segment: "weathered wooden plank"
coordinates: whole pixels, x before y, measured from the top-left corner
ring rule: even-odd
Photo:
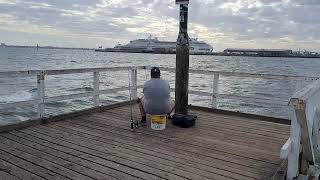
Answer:
[[[219,117],[217,119],[217,123],[207,124],[205,122],[211,120],[206,120],[209,118],[204,118],[203,116],[199,116],[198,120],[199,119],[195,128],[188,129],[188,131],[183,130],[184,132],[185,133],[196,131],[198,136],[199,131],[203,130],[204,132],[205,130],[206,134],[211,134],[211,132],[215,132],[223,134],[230,135],[229,137],[233,138],[244,137],[246,141],[249,139],[254,139],[258,141],[254,143],[260,143],[266,144],[266,142],[275,143],[279,144],[281,141],[280,145],[284,140],[281,139],[283,138],[277,137],[272,137],[266,136],[262,134],[257,134],[249,132],[247,130],[243,132],[241,129],[237,128],[238,129],[233,128],[229,129],[230,128],[221,128],[222,125],[223,126],[224,120]],[[121,111],[117,113],[123,114],[126,114],[126,112]],[[221,124],[220,128],[219,126],[218,128],[216,124]],[[178,131],[182,129],[178,128],[174,131]],[[263,138],[263,142],[261,142],[261,138]],[[113,112],[111,111],[106,111],[111,113]],[[288,130],[290,128],[286,125]],[[138,118],[136,115],[133,117]],[[120,116],[118,115],[112,115],[115,116]],[[93,115],[91,116],[95,116],[97,115]],[[173,128],[175,127],[171,127],[169,128]]]
[[[196,148],[202,147],[209,151],[210,149],[218,151],[228,152],[228,153],[255,159],[267,162],[271,162],[272,163],[278,161],[279,161],[279,152],[276,153],[278,154],[273,154],[267,151],[260,150],[248,147],[239,146],[234,144],[229,144],[222,141],[218,142],[218,141],[215,142],[219,143],[219,146],[209,143],[211,144],[206,144],[200,143],[196,141],[192,141],[192,139],[188,139],[188,141],[184,143],[183,139],[185,139],[184,134],[177,134],[176,133],[174,137],[168,137],[164,134],[156,133],[158,134],[152,133],[155,132],[149,129],[146,129],[142,132],[138,132],[146,135],[144,136],[152,136],[162,138],[162,141],[172,141],[174,140],[176,144],[185,145],[192,145],[198,147]],[[115,126],[115,123],[122,123],[121,121],[114,119],[116,118],[112,118],[108,120],[113,123]],[[105,123],[105,121],[100,121],[101,123]],[[111,125],[112,127],[112,124],[108,124],[109,126]],[[193,137],[188,137],[191,138]]]
[[[277,153],[277,156],[275,158],[279,160],[278,155]],[[279,163],[281,162],[276,162]],[[276,167],[277,167],[277,166],[276,165]]]
[[[37,156],[33,155],[32,151],[27,151],[27,148],[25,147],[21,149],[19,144],[13,143],[10,140],[6,139],[1,139],[0,144],[0,149],[14,155],[27,160],[33,163],[49,170],[59,175],[66,176],[64,179],[84,180],[88,179],[89,180],[94,180],[94,178],[84,175],[80,172],[77,172],[69,169],[59,163],[56,163],[59,161],[51,159],[49,161],[48,158],[42,158],[45,157],[50,157],[47,155],[43,156]]]
[[[34,132],[30,132],[28,129],[24,129],[23,132],[14,132],[15,135],[23,136],[27,136],[27,135],[41,139],[46,141],[46,143],[54,143],[60,145],[60,150],[62,146],[65,147],[67,151],[70,150],[82,156],[82,158],[89,157],[98,161],[103,161],[108,167],[112,167],[118,170],[138,177],[142,177],[146,179],[161,179],[165,178],[174,179],[180,179],[182,178],[169,173],[161,172],[159,169],[158,171],[149,167],[136,163],[133,161],[125,160],[124,158],[116,157],[109,153],[98,152],[92,149],[81,146],[58,139],[54,139],[49,136]]]
[[[90,169],[87,168],[80,165],[76,165],[76,163],[68,161],[65,160],[60,157],[55,156],[48,153],[43,152],[16,142],[3,137],[0,137],[0,145],[7,149],[9,151],[16,151],[25,152],[46,160],[50,162],[61,166],[72,171],[64,172],[62,173],[68,174],[69,177],[73,179],[106,179],[106,174],[99,173]],[[113,180],[111,179],[116,179],[116,178],[109,176],[108,179]]]
[[[20,179],[27,180],[43,180],[45,179],[24,169],[23,167],[21,168],[17,166],[16,165],[6,161],[2,159],[0,159],[0,168],[1,170],[9,173]]]
[[[255,129],[251,131],[251,129],[244,126],[246,125],[240,122],[239,122],[232,124],[224,124],[223,120],[218,119],[216,120],[217,122],[216,123],[212,122],[209,121],[211,120],[202,116],[198,117],[197,129],[206,128],[208,133],[209,132],[217,129],[221,132],[230,130],[232,132],[243,132],[249,134],[252,136],[259,135],[264,136],[264,139],[272,138],[275,142],[279,141],[283,142],[283,139],[285,139],[288,137],[289,131],[286,135],[277,133],[278,132],[268,132],[264,133],[264,131],[260,130],[255,130]],[[118,117],[123,117],[125,120],[125,114],[127,114],[128,113],[121,111],[116,111],[118,112],[114,113],[111,111],[106,111],[116,115],[112,115]],[[241,127],[240,127],[235,124],[241,124]],[[135,118],[138,118],[135,113]],[[190,130],[186,131],[190,133]],[[234,136],[232,137],[236,137],[238,136]],[[97,116],[95,115],[94,115],[92,116]]]
[[[266,115],[261,115],[249,113],[242,112],[238,111],[234,111],[219,109],[210,108],[206,107],[202,107],[193,105],[190,105],[189,108],[194,111],[198,111],[212,113],[220,115],[230,116],[244,118],[252,119],[255,121],[267,122],[272,123],[281,124],[290,125],[290,120],[288,119],[277,117],[273,117],[273,115],[272,114]]]
[[[87,114],[91,114],[97,112],[104,111],[109,109],[113,109],[115,108],[124,106],[129,104],[129,101],[125,101],[127,102],[123,102],[112,104],[112,105],[96,107],[74,112],[64,114],[46,118],[38,119],[34,119],[26,121],[21,122],[16,124],[11,124],[3,126],[0,126],[0,133],[2,132],[6,132],[10,131],[24,128],[41,124],[45,124],[46,123],[59,121]],[[135,102],[135,100],[132,101]]]
[[[227,144],[227,146],[222,148],[221,145],[225,144],[224,142],[220,142],[219,146],[212,146],[212,144],[207,144],[202,142],[198,142],[193,139],[193,137],[190,137],[186,138],[183,133],[174,133],[174,136],[169,136],[170,132],[169,128],[164,131],[156,133],[152,130],[148,128],[146,128],[142,130],[144,131],[139,131],[135,132],[138,133],[144,136],[147,136],[155,138],[161,138],[161,141],[164,141],[169,142],[174,141],[174,143],[184,146],[196,146],[197,148],[201,147],[206,149],[207,150],[212,149],[209,147],[213,147],[212,151],[213,150],[220,151],[231,153],[235,153],[235,149],[232,149],[233,145],[234,144],[229,144],[229,148]],[[120,121],[115,118],[110,119],[110,123],[103,120],[100,120],[95,117],[96,119],[91,122],[101,124],[98,126],[108,127],[109,129],[112,128],[122,130],[127,127],[127,123],[125,122]],[[274,155],[274,158],[278,159],[278,154],[274,154],[267,152],[263,152],[262,154],[254,151],[256,149],[252,149],[252,152],[247,150],[245,150],[245,154],[241,153],[240,154],[241,146],[240,149],[236,149],[238,153],[239,157],[244,155],[248,156],[249,154],[249,157],[255,159],[255,156],[256,157],[261,160],[262,156],[267,156],[265,157],[270,160]],[[91,121],[87,119],[83,121],[81,125],[86,125],[86,121]],[[77,123],[79,122],[74,122]]]
[[[240,117],[236,116],[219,114],[210,112],[197,111],[193,111],[190,113],[193,113],[197,115],[207,122],[208,121],[210,122],[216,119],[222,124],[234,124],[234,123],[246,125],[249,129],[249,127],[258,128],[258,130],[264,130],[264,129],[268,130],[272,132],[281,132],[279,133],[285,132],[285,134],[287,134],[286,132],[289,132],[289,126],[284,124],[277,123],[264,121],[257,119],[253,119]],[[128,112],[130,107],[129,106],[125,106],[119,108],[115,110],[109,110],[106,112],[115,113],[120,113],[123,115],[128,114],[125,112]],[[135,117],[140,117],[140,114],[139,109],[137,106],[133,106],[133,112]]]
[[[1,170],[0,168],[0,178],[4,180],[21,180],[21,179],[6,172]]]
[[[55,149],[65,153],[72,154],[78,157],[110,168],[123,173],[129,174],[132,176],[138,177],[143,177],[143,179],[153,179],[151,180],[158,179],[163,179],[163,178],[147,173],[136,168],[131,168],[127,166],[113,161],[109,161],[106,157],[97,156],[96,154],[88,153],[84,151],[81,151],[76,148],[70,147],[63,145],[59,144],[55,142],[48,141],[38,137],[21,132],[16,131],[12,134],[25,139],[35,141],[42,145],[51,147]]]
[[[116,151],[123,151],[127,154],[129,154],[137,156],[141,155],[140,158],[148,159],[149,161],[156,162],[162,164],[166,166],[172,167],[175,169],[175,173],[178,173],[180,169],[184,171],[185,175],[189,177],[193,177],[195,175],[188,175],[188,171],[202,176],[213,178],[216,173],[217,174],[221,174],[220,168],[214,171],[215,174],[212,174],[210,172],[204,172],[200,169],[194,169],[197,165],[195,164],[191,166],[189,161],[183,161],[182,165],[183,164],[188,164],[192,167],[185,166],[181,166],[181,163],[177,163],[174,158],[166,157],[169,155],[163,155],[156,149],[154,149],[154,153],[151,155],[149,155],[149,152],[145,150],[139,154],[138,148],[127,148],[128,146],[124,148],[121,143],[104,139],[100,141],[101,137],[98,137],[87,135],[84,133],[78,133],[70,129],[66,131],[60,130],[61,128],[64,129],[63,127],[55,126],[55,128],[51,128],[45,127],[41,132],[44,133],[49,130],[57,134],[65,134],[65,138],[70,140],[79,139],[75,142],[96,142],[92,146],[96,145],[100,147],[108,147],[109,150],[116,147]],[[231,176],[229,177],[233,177],[233,174],[237,174],[237,172],[233,171]],[[39,128],[35,129],[35,130],[39,131]],[[67,131],[69,133],[63,133]],[[117,139],[114,136],[113,139]],[[127,155],[121,155],[124,157]],[[141,161],[139,158],[137,161]],[[152,167],[152,164],[149,165]],[[173,153],[171,150],[171,154]],[[245,178],[248,179],[248,177]],[[224,172],[227,173],[229,172]],[[194,179],[196,178],[191,178]]]
[[[31,130],[41,133],[45,133],[49,131],[51,137],[55,137],[59,136],[65,140],[65,141],[72,142],[76,144],[81,145],[85,147],[90,147],[97,151],[101,152],[105,152],[135,161],[156,169],[161,169],[168,172],[181,176],[185,178],[198,179],[215,178],[221,179],[226,178],[218,174],[229,174],[228,178],[246,179],[250,179],[250,177],[243,178],[240,174],[237,174],[218,169],[213,173],[199,169],[196,169],[189,165],[183,165],[186,164],[191,164],[188,162],[184,162],[184,164],[176,163],[172,160],[166,160],[164,155],[160,157],[146,154],[148,153],[141,153],[135,149],[131,149],[123,148],[117,144],[112,144],[112,142],[104,140],[105,141],[99,141],[100,138],[90,138],[86,137],[82,134],[75,135],[67,131],[59,131],[59,128],[55,129],[53,128],[45,127],[41,129],[38,127]],[[86,141],[88,143],[82,143]]]
[[[22,131],[26,133],[31,133],[46,140],[70,147],[73,147],[86,152],[89,154],[94,154],[99,157],[107,157],[107,159],[116,162],[120,164],[126,164],[126,166],[133,168],[137,168],[140,170],[146,171],[147,173],[154,174],[158,176],[163,178],[174,179],[179,179],[188,178],[185,176],[190,176],[193,179],[208,179],[200,176],[193,178],[195,175],[185,172],[185,175],[177,169],[172,168],[167,166],[164,166],[154,162],[146,160],[142,157],[141,159],[129,154],[120,153],[116,151],[113,152],[109,149],[104,149],[99,146],[92,144],[93,143],[83,141],[78,144],[76,139],[73,143],[72,140],[68,141],[61,133],[60,138],[57,139],[55,134],[49,133],[41,133],[37,131],[32,131],[28,129]]]
[[[289,133],[289,126],[286,126],[286,128],[283,128],[271,127],[267,125],[264,125],[250,124],[250,122],[243,122],[239,119],[234,119],[230,120],[230,119],[221,118],[213,116],[208,116],[205,114],[197,113],[197,114],[205,124],[210,125],[210,124],[213,125],[228,125],[229,127],[233,127],[240,130],[244,129],[253,130],[252,132],[258,134],[264,134],[271,136],[270,133],[277,133],[277,135],[282,136],[287,136]]]
[[[218,119],[217,118],[216,123],[212,122],[206,122],[211,120],[204,120],[203,116],[199,116],[198,121],[196,126],[196,130],[206,129],[205,130],[208,135],[216,130],[224,134],[224,131],[228,131],[233,133],[237,133],[248,134],[249,136],[249,140],[247,136],[241,141],[241,139],[237,142],[234,143],[250,143],[250,138],[254,140],[255,140],[255,144],[260,148],[264,149],[270,147],[263,147],[267,145],[270,146],[275,143],[277,144],[277,149],[280,144],[282,144],[285,139],[287,139],[289,133],[289,131],[287,135],[280,134],[276,132],[268,132],[264,133],[264,131],[258,130],[251,130],[250,128],[246,128],[245,125],[242,125],[241,122],[237,122],[238,125],[239,123],[244,127],[240,127],[237,125],[230,124],[225,125],[222,120]],[[126,112],[116,112],[118,113],[113,113],[114,115],[113,116],[119,117],[123,117],[125,120],[125,116]],[[266,143],[268,139],[269,139],[275,142],[274,143],[266,144]],[[193,133],[192,129],[188,129],[190,130],[183,132],[186,133]],[[261,139],[257,138],[257,134],[259,136],[263,136],[264,138],[262,142]],[[235,138],[240,138],[239,136],[230,136],[228,137]],[[203,136],[203,134],[198,134],[199,132],[197,130],[197,135],[199,135]],[[281,143],[277,143],[279,140]],[[255,146],[254,144],[253,147]],[[276,152],[279,150],[275,151]]]
[[[198,115],[198,122],[200,122],[207,126],[212,125],[209,127],[215,127],[219,125],[221,126],[225,126],[225,125],[230,129],[240,131],[244,131],[253,134],[259,134],[270,137],[274,137],[274,139],[278,139],[279,137],[283,136],[287,137],[289,133],[289,126],[286,126],[286,129],[281,129],[270,127],[268,129],[268,125],[251,125],[236,119],[232,119],[232,115],[230,119],[224,119],[211,114],[203,114],[196,112],[194,113]],[[114,114],[115,117],[119,116],[125,119],[127,113],[128,114],[129,113],[127,109],[125,110],[115,110],[117,111],[110,110],[106,111],[106,112]],[[133,110],[134,118],[138,119],[140,116],[136,109],[134,112]],[[266,129],[262,128],[261,127],[261,126],[266,127]],[[254,130],[252,131],[248,131],[252,129]],[[201,126],[197,126],[200,127],[201,129]],[[276,133],[277,135],[274,134]]]
[[[27,139],[22,137],[16,136],[12,134],[7,133],[2,135],[2,137],[9,139],[27,147],[33,148],[36,152],[41,151],[41,152],[49,155],[50,156],[54,156],[58,158],[64,159],[64,160],[69,162],[74,166],[82,166],[88,169],[87,170],[83,172],[90,171],[90,174],[91,173],[90,169],[94,170],[96,175],[96,178],[100,179],[101,176],[102,178],[103,179],[125,179],[123,180],[139,179],[137,178],[129,175],[115,170],[89,160],[80,158],[77,154],[73,153],[67,153],[59,150],[60,148],[59,146],[51,144],[47,142],[45,142],[46,144],[41,143],[38,139],[34,138]]]
[[[264,121],[257,119],[244,118],[235,116],[225,115],[207,112],[197,111],[193,111],[199,116],[208,118],[210,117],[215,118],[220,120],[220,119],[225,123],[238,123],[240,122],[244,124],[248,125],[248,127],[252,127],[264,129],[266,130],[281,131],[289,132],[288,127],[290,127],[286,124],[283,124],[271,122]]]
[[[134,133],[130,131],[129,122],[129,106],[113,106],[90,111],[95,114],[84,115],[84,112],[76,113],[77,117],[70,115],[58,118],[58,120],[66,120],[43,126],[36,126],[20,131],[0,134],[0,152],[11,154],[25,164],[35,160],[37,165],[54,173],[69,172],[74,175],[89,177],[99,179],[106,175],[110,178],[125,179],[135,178],[150,179],[206,179],[268,179],[281,163],[279,156],[279,149],[288,137],[288,125],[279,124],[266,121],[261,121],[250,118],[223,115],[200,111],[195,111],[199,118],[197,126],[188,130],[170,126],[164,131],[154,131],[148,128],[137,129]],[[134,119],[141,119],[138,110],[134,105]],[[22,166],[13,166],[26,172]],[[35,173],[35,169],[31,167],[28,171]],[[20,159],[19,155],[28,159]],[[41,121],[39,124],[51,121]],[[43,167],[49,163],[50,167]],[[69,179],[76,179],[69,175]],[[37,158],[42,158],[38,163]],[[106,111],[101,113],[94,112]]]
[[[248,167],[244,164],[239,165],[236,159],[230,159],[234,162],[228,162],[228,158],[224,159],[225,157],[221,158],[224,160],[219,159],[215,159],[212,161],[208,161],[212,158],[203,156],[203,158],[201,154],[196,154],[188,152],[184,149],[180,150],[175,147],[172,147],[168,144],[161,146],[150,145],[150,143],[142,143],[146,141],[143,141],[135,137],[131,137],[131,139],[125,136],[115,137],[115,133],[106,134],[107,132],[100,134],[93,129],[85,126],[79,126],[74,124],[64,125],[66,124],[61,125],[55,124],[57,128],[68,132],[73,131],[76,135],[81,136],[86,135],[86,136],[100,139],[103,141],[110,141],[114,142],[118,145],[124,146],[128,148],[134,148],[135,150],[143,148],[141,153],[150,153],[155,156],[161,156],[163,159],[163,156],[170,158],[171,161],[175,161],[179,160],[184,159],[189,163],[193,162],[196,164],[192,167],[199,167],[203,168],[204,165],[209,167],[208,171],[213,171],[212,167],[219,167],[228,171],[233,172],[245,172],[249,174],[253,171],[254,172],[259,175],[266,174],[267,170],[267,166],[263,166],[265,169],[259,169],[259,165],[257,168],[256,164],[252,165],[255,167]],[[147,149],[147,152],[143,151]],[[161,144],[162,143],[156,143]]]
[[[12,154],[9,153],[3,150],[4,149],[0,149],[0,159],[4,160],[13,164],[17,166],[35,174],[45,179],[69,179],[69,178],[56,173],[48,169],[38,165],[37,165],[33,163],[38,161],[36,160],[42,161],[38,159],[37,160],[33,159],[31,160],[30,156],[20,157],[23,155],[16,155],[15,152],[12,152]]]
[[[213,163],[218,159],[246,166],[251,166],[256,168],[260,167],[266,169],[266,167],[273,167],[269,163],[263,162],[249,158],[244,157],[231,154],[227,152],[215,151],[214,150],[210,151],[201,147],[190,145],[183,144],[181,145],[176,142],[172,141],[165,140],[160,138],[151,137],[139,132],[135,132],[132,138],[132,133],[128,133],[129,128],[123,131],[123,129],[119,128],[112,130],[112,127],[107,128],[102,124],[97,127],[86,123],[81,123],[81,126],[75,124],[79,122],[71,122],[70,126],[75,127],[79,127],[85,129],[85,132],[89,132],[94,131],[102,136],[107,136],[106,132],[107,133],[116,134],[121,136],[121,140],[127,138],[129,142],[138,140],[140,143],[147,142],[146,145],[153,146],[157,148],[163,148],[163,147],[167,148],[172,147],[171,151],[181,150],[177,153],[187,152],[186,155],[194,155],[197,157],[203,157],[203,159],[210,160],[211,158]]]
[[[224,115],[212,113],[203,112],[199,111],[193,111],[192,113],[197,114],[200,120],[201,117],[201,120],[209,123],[210,122],[216,122],[220,124],[224,124],[231,125],[235,124],[239,127],[243,127],[251,129],[251,128],[257,130],[261,131],[272,132],[272,133],[277,132],[281,135],[285,135],[286,136],[289,134],[290,130],[289,126],[277,123],[268,122],[262,121],[257,120],[257,119],[253,120],[248,118],[244,118],[233,116]],[[115,110],[108,110],[107,112],[124,115],[128,113],[129,111],[129,106],[124,106],[126,107],[122,107]],[[139,108],[136,106],[133,107],[133,112],[135,116],[136,117],[140,117]],[[237,128],[237,129],[241,129],[242,128]]]
[[[202,126],[201,122],[198,122],[197,128],[191,128],[187,130],[179,128],[174,127],[170,127],[175,134],[182,134],[186,136],[193,136],[195,139],[192,140],[196,141],[196,138],[204,138],[221,140],[222,141],[251,147],[264,150],[272,150],[272,152],[277,152],[284,140],[274,140],[260,137],[260,139],[255,137],[250,136],[250,134],[245,136],[246,137],[241,136],[241,132],[240,134],[234,131],[229,131],[229,133],[226,133],[225,131],[218,128],[210,128],[212,127],[205,128],[201,128],[198,126]],[[165,135],[169,133],[166,131],[164,132],[157,132],[157,134]],[[94,120],[90,122],[94,122],[97,120]],[[198,141],[202,143],[202,140]],[[125,123],[122,125],[125,126]],[[218,130],[218,132],[215,131]]]
[[[278,155],[278,151],[281,146],[281,145],[285,139],[284,137],[283,140],[279,139],[275,140],[274,139],[269,141],[268,140],[267,138],[259,138],[261,139],[254,137],[252,138],[252,134],[250,134],[251,136],[243,137],[239,136],[235,136],[233,133],[238,131],[231,131],[231,133],[227,134],[226,135],[222,129],[220,132],[214,132],[215,128],[213,128],[209,127],[205,128],[206,126],[204,128],[200,127],[203,125],[198,120],[198,124],[196,128],[191,128],[187,130],[173,127],[169,127],[170,129],[174,128],[175,134],[181,133],[185,136],[189,135],[193,137],[193,141],[197,141],[197,138],[202,138],[206,138],[210,140],[213,139],[240,145],[246,146],[250,146],[251,148],[255,148],[263,150],[275,152],[277,156]],[[169,133],[166,131],[164,132],[157,132],[157,134],[160,134],[165,136]],[[95,119],[90,122],[96,122],[97,119]],[[198,142],[203,142],[203,139],[202,140],[198,140]],[[220,130],[222,128],[216,128],[216,129]],[[122,122],[122,123],[125,127],[125,123]]]

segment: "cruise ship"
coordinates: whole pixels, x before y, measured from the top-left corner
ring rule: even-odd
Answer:
[[[176,42],[165,41],[161,41],[156,38],[152,38],[152,36],[150,36],[146,39],[139,39],[131,41],[130,42],[129,44],[123,45],[119,44],[114,47],[115,48],[111,48],[101,49],[103,48],[96,49],[96,51],[105,52],[120,52],[141,53],[152,53],[171,54],[175,54],[176,52]],[[198,39],[192,38],[189,40],[190,44],[190,54],[212,54],[213,50],[212,46],[202,41],[198,41]]]

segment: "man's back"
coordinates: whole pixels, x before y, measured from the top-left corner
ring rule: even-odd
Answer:
[[[156,115],[165,114],[170,112],[170,86],[168,82],[164,80],[160,79],[151,79],[144,84],[143,92],[144,94],[144,104],[145,110],[147,113]]]

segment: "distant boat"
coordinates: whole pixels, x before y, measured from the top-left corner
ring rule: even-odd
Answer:
[[[159,41],[158,38],[152,38],[152,36],[150,36],[146,39],[139,39],[131,41],[130,42],[129,44],[123,45],[119,44],[112,48],[101,49],[101,48],[95,50],[97,51],[104,52],[123,52],[144,53],[158,53],[171,54],[176,53],[176,42],[164,41]],[[213,47],[205,42],[201,41],[199,41],[195,38],[191,38],[189,41],[190,45],[190,54],[212,54],[213,50]]]

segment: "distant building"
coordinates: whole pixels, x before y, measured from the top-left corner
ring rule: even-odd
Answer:
[[[224,50],[224,53],[228,55],[232,55],[247,56],[259,56],[276,57],[288,56],[292,55],[293,51],[289,49],[245,49],[233,48],[229,48]]]

